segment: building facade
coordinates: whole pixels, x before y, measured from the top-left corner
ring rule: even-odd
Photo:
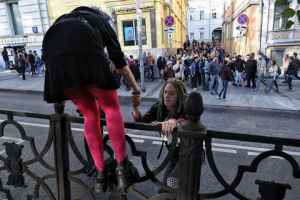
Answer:
[[[258,50],[264,53],[268,56],[277,61],[278,65],[282,66],[282,60],[284,55],[287,54],[291,55],[294,51],[300,53],[300,26],[299,21],[296,16],[292,19],[295,23],[290,29],[286,29],[286,24],[288,19],[282,16],[282,11],[288,7],[286,6],[279,6],[275,5],[275,0],[250,0],[246,1],[242,0],[231,0],[226,5],[223,28],[223,36],[224,38],[223,43],[227,52],[235,53],[245,55],[253,52],[257,54]],[[248,23],[241,26],[237,19],[243,14],[248,15]],[[290,4],[289,7],[299,9],[299,5],[296,0],[290,0]]]
[[[0,49],[3,49],[4,47],[8,47],[12,49],[21,48],[40,50],[42,43],[43,36],[49,27],[49,23],[48,10],[47,0],[2,0],[0,3]]]
[[[291,56],[293,52],[297,52],[300,56],[300,22],[296,16],[292,19],[295,23],[290,29],[286,29],[287,18],[283,17],[281,13],[287,6],[275,6],[275,0],[270,0],[269,14],[268,21],[268,34],[266,38],[266,52],[273,60],[274,58],[281,67],[283,58],[287,54]],[[290,7],[295,9],[299,9],[300,7],[296,0],[290,0]]]
[[[171,36],[171,47],[176,48],[181,47],[185,41],[187,33],[187,0],[141,0],[142,20],[142,29],[141,33],[142,35],[143,51],[151,52],[155,55],[160,55],[169,47],[168,40],[168,35],[166,31],[167,28],[164,22],[165,17],[171,15],[174,19],[173,32]],[[112,17],[119,40],[123,50],[128,55],[132,54],[137,58],[138,50],[138,40],[136,8],[136,0],[123,0],[122,2],[115,0],[74,0],[70,1],[54,0],[49,0],[49,14],[51,22],[64,13],[68,12],[78,6],[82,5],[98,7],[107,12]]]
[[[223,18],[224,12],[225,0],[189,0],[188,26],[189,38],[191,40],[205,41],[209,41],[216,40],[221,41],[222,34],[222,30]]]
[[[223,43],[226,51],[230,53],[236,53],[242,55],[253,53],[257,53],[261,49],[265,49],[265,41],[267,41],[262,38],[265,38],[267,33],[266,23],[261,20],[262,13],[261,6],[261,0],[231,0],[226,3],[225,8],[223,28]],[[239,22],[239,18],[243,15],[246,16],[246,23]],[[264,9],[263,12],[267,11],[269,9]],[[264,17],[265,16],[269,15],[264,13]]]

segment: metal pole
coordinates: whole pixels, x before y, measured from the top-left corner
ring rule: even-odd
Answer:
[[[69,149],[68,140],[68,136],[70,129],[70,125],[68,120],[67,115],[63,114],[64,110],[64,103],[56,103],[55,106],[55,114],[51,116],[51,129],[54,139],[54,152],[55,162],[56,174],[57,184],[58,200],[71,200],[71,193],[70,182],[68,177],[69,169],[69,154],[68,147]]]
[[[209,0],[209,19],[208,17],[209,23],[209,39],[211,42],[211,19],[212,15],[211,10],[211,0]]]
[[[202,125],[200,121],[200,117],[203,112],[203,101],[202,96],[198,93],[192,92],[188,97],[185,103],[185,110],[187,117],[187,121],[178,128],[178,133],[181,141],[180,146],[179,168],[177,176],[179,181],[178,185],[177,196],[176,200],[198,200],[198,192],[200,188],[200,184],[201,168],[203,157],[203,142],[205,138],[206,134],[206,128]]]
[[[262,32],[263,18],[263,9],[264,5],[263,0],[261,0],[260,3],[260,16],[261,20],[259,21],[261,21],[260,28],[259,43],[259,52],[261,52],[262,44]]]
[[[140,86],[143,92],[147,91],[146,90],[144,80],[144,68],[143,57],[142,40],[142,15],[141,4],[141,0],[136,0],[136,8],[137,26],[138,40],[139,54],[140,72]]]

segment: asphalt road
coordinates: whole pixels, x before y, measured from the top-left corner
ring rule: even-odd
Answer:
[[[295,138],[299,139],[300,126],[299,121],[299,114],[291,112],[271,112],[259,110],[246,111],[237,109],[207,108],[203,115],[201,120],[207,128],[221,131],[226,131],[277,137]],[[285,199],[290,200],[300,199],[300,181],[293,178],[292,169],[288,162],[280,158],[274,157],[263,161],[259,166],[257,173],[247,173],[237,190],[251,199],[255,199],[259,196],[257,185],[254,183],[256,179],[286,183],[292,185],[292,190],[288,190]],[[249,165],[256,155],[262,152],[272,148],[272,146],[253,143],[238,142],[234,141],[213,140],[213,151],[216,163],[221,173],[229,183],[235,178],[237,171],[239,165]],[[0,93],[0,109],[14,110],[43,113],[47,114],[53,112],[52,106],[47,104],[42,101],[42,97],[38,95],[7,93]],[[158,160],[156,157],[159,151],[161,142],[158,133],[148,132],[143,132],[135,130],[127,130],[126,132],[133,138],[136,143],[138,149],[142,150],[147,152],[148,163],[151,168],[158,166],[163,159],[166,153],[166,149],[164,149],[162,158]],[[45,120],[19,117],[15,119],[24,126],[27,135],[33,137],[35,141],[36,147],[39,153],[46,143],[49,129],[49,122]],[[0,138],[0,155],[6,157],[5,153],[3,143],[13,141],[24,145],[22,160],[27,160],[33,157],[33,153],[28,141],[22,140],[14,127],[9,126],[5,130],[5,137]],[[212,172],[206,160],[202,168],[201,187],[201,192],[215,192],[223,188],[218,182]],[[27,176],[24,177],[28,187],[24,189],[20,188],[11,190],[15,199],[26,200],[25,196],[32,191],[35,181]],[[82,131],[82,125],[72,125],[74,139],[80,151],[84,154]],[[73,189],[72,192],[74,199],[89,199],[82,187],[77,184],[72,184]],[[148,183],[139,185],[138,189],[150,195],[156,194],[157,188],[152,184]],[[33,164],[29,168],[40,177],[50,172],[39,164]],[[296,159],[299,164],[300,161],[300,148],[287,148],[286,151]],[[122,105],[125,121],[131,121],[130,108],[125,100]],[[79,169],[81,165],[72,152],[70,157],[72,170]],[[53,148],[43,158],[53,166]],[[93,186],[93,179],[83,175],[79,177],[89,186]],[[73,105],[68,103],[65,111],[72,115],[76,115],[75,109]],[[131,156],[131,159],[138,168],[141,174],[143,173],[140,160]],[[8,172],[4,171],[0,171],[0,176],[4,185],[6,184]],[[144,101],[140,110],[144,111],[153,103]],[[231,194],[218,199],[230,200],[235,199]],[[51,188],[54,188],[54,178],[47,181]],[[43,191],[38,199],[48,199]],[[5,116],[0,114],[0,120],[6,120]],[[129,199],[135,200],[136,199],[132,193]],[[0,191],[0,200],[4,199]],[[0,166],[3,164],[0,160]]]

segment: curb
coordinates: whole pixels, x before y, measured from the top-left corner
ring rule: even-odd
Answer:
[[[265,113],[272,113],[293,114],[300,115],[300,110],[284,109],[268,108],[258,107],[240,106],[222,105],[204,104],[205,110],[206,111],[222,111],[226,112],[230,111],[253,112],[258,112],[262,114]],[[7,92],[23,94],[28,94],[43,95],[43,91],[29,90],[8,89],[6,89],[0,88],[0,92]],[[153,103],[157,101],[157,98],[151,97],[142,97],[142,101],[149,103]],[[122,103],[126,103],[131,101],[131,96],[120,96],[120,102]]]

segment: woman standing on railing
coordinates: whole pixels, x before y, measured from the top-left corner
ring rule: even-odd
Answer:
[[[135,121],[140,122],[148,123],[152,123],[156,125],[160,125],[162,128],[162,132],[165,136],[170,137],[174,130],[178,125],[178,124],[185,120],[184,107],[184,103],[187,93],[186,88],[183,82],[179,80],[173,79],[169,79],[162,88],[160,92],[159,101],[156,103],[143,115],[139,111],[138,107],[134,107],[132,114]],[[179,158],[179,148],[178,145],[176,149],[175,156],[171,160],[165,172],[164,177],[163,183],[168,186],[173,187],[177,187],[171,177],[174,173],[175,168]]]
[[[100,108],[105,113],[108,131],[115,154],[117,165],[116,173],[117,175],[118,187],[122,193],[125,191],[128,185],[126,177],[127,155],[124,125],[118,95],[116,90],[119,86],[109,66],[109,60],[105,55],[104,48],[106,47],[110,59],[115,65],[117,72],[127,78],[133,90],[133,106],[138,108],[140,101],[140,89],[135,80],[126,62],[115,32],[108,22],[109,16],[98,10],[86,7],[79,7],[68,14],[64,15],[57,20],[47,32],[44,38],[43,45],[43,57],[46,69],[45,76],[45,84],[44,97],[47,102],[52,103],[57,103],[70,99],[78,108],[83,115],[84,119],[84,134],[94,161],[98,173],[96,181],[95,190],[97,192],[105,191],[106,183],[106,179],[105,166],[103,152],[103,144],[100,126]]]

